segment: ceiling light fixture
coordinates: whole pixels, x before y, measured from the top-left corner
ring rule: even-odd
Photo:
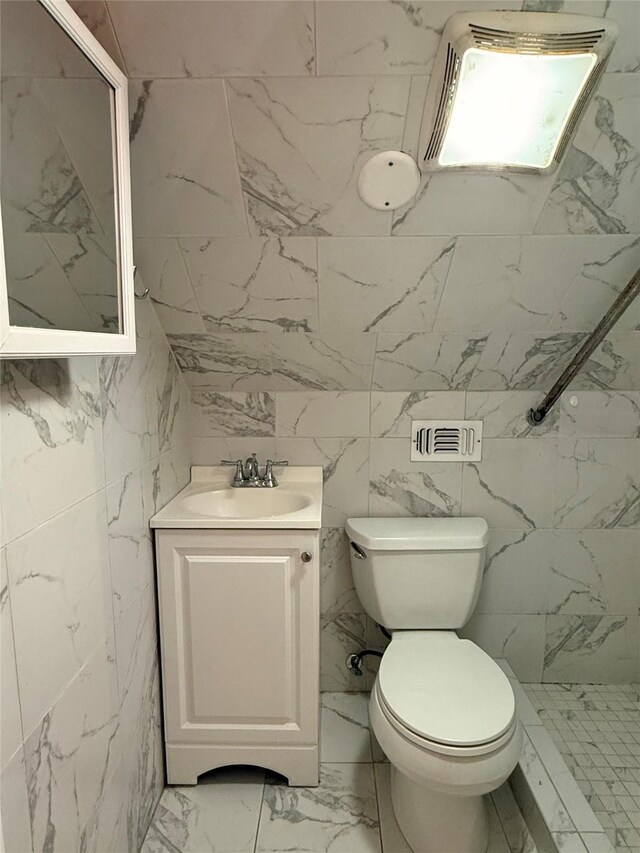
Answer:
[[[420,164],[423,171],[460,170],[486,171],[503,170],[534,173],[550,173],[556,169],[564,154],[606,65],[617,35],[617,25],[612,21],[580,15],[538,12],[465,12],[452,15],[445,25],[432,72],[423,116],[420,143]]]

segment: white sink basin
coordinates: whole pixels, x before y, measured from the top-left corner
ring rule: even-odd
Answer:
[[[231,488],[232,475],[227,467],[213,466],[193,466],[191,482],[151,519],[151,526],[155,528],[194,529],[318,529],[321,525],[323,471],[320,466],[290,466],[278,472],[279,485],[273,488]]]
[[[303,509],[311,504],[311,500],[308,496],[292,491],[280,490],[276,487],[271,489],[249,488],[233,488],[218,490],[210,490],[185,496],[182,501],[186,509],[201,515],[230,519],[245,519],[270,518],[284,516]]]

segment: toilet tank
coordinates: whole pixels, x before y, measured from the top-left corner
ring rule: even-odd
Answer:
[[[458,629],[468,621],[476,604],[481,586],[488,532],[487,522],[481,518],[458,518],[356,518],[347,520],[346,531],[350,541],[351,562],[356,592],[367,613],[377,622],[390,630],[417,629]]]

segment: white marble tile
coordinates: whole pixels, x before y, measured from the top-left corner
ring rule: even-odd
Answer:
[[[371,397],[370,431],[372,436],[387,438],[410,438],[412,420],[447,419],[445,418],[464,419],[465,395],[463,391],[429,392],[424,391],[404,392],[381,392],[373,391]]]
[[[640,238],[634,236],[616,235],[600,235],[598,240],[572,235],[575,245],[580,247],[584,254],[585,263],[582,269],[566,291],[550,324],[550,328],[561,330],[591,330],[606,312],[637,269],[640,253]],[[616,328],[621,331],[636,328],[640,325],[640,305],[636,299],[616,323]]]
[[[637,34],[640,29],[640,9],[637,4],[629,3],[624,0],[611,0],[610,4],[605,2],[604,16],[612,19],[619,24],[620,29],[607,70],[609,73],[616,72],[637,72],[640,68],[640,45],[638,41]]]
[[[221,392],[203,387],[195,387],[191,393],[191,426],[190,433],[192,437],[238,437],[271,436],[275,434],[276,418],[276,400],[274,394],[266,392]]]
[[[4,362],[2,369],[2,422],[3,444],[1,476],[4,537],[9,541],[38,525],[100,488],[104,482],[101,409],[95,359],[76,358],[65,361],[44,360]],[[55,483],[55,488],[43,488],[43,483]]]
[[[346,666],[347,656],[366,647],[366,616],[362,613],[341,613],[321,616],[320,655],[320,688],[322,692],[365,691],[367,688],[364,676],[358,677],[349,672]]]
[[[149,287],[151,300],[165,332],[175,334],[206,331],[202,316],[184,260],[182,251],[178,240],[174,238],[156,237],[136,239],[134,246],[134,256],[137,267],[145,286]]]
[[[637,441],[632,439],[584,439],[559,439],[555,484],[555,496],[554,525],[563,528],[605,528],[638,526],[640,519],[640,458]]]
[[[600,827],[599,821],[592,810],[550,736],[544,726],[533,726],[526,729],[527,733],[564,804],[573,823],[578,831],[598,831]]]
[[[116,738],[118,705],[115,665],[106,647],[102,647],[83,668],[63,695],[31,733],[25,744],[25,759],[34,846],[36,850],[65,850],[92,849],[98,829],[106,782],[119,760]]]
[[[475,613],[518,613],[535,614],[546,613],[552,567],[554,538],[553,530],[502,530],[491,527],[481,590]]]
[[[425,176],[420,190],[413,201],[394,213],[392,235],[421,235],[425,234],[456,235],[476,234],[493,235],[531,234],[553,185],[553,177],[506,174],[501,175],[450,173]],[[418,146],[418,137],[411,140],[414,146]],[[421,120],[422,106],[417,121]],[[408,115],[408,125],[413,119]]]
[[[343,529],[338,527],[326,527],[322,529],[321,540],[321,613],[362,612],[363,608],[359,601],[355,592],[351,568],[349,540]]]
[[[264,788],[264,770],[234,767],[220,770],[201,778],[197,786],[165,788],[140,853],[164,853],[179,850],[183,853],[200,853],[207,850],[227,850],[236,853],[253,853]]]
[[[126,762],[120,760],[114,772],[105,782],[104,791],[99,808],[99,813],[94,834],[92,838],[93,849],[98,853],[103,850],[123,852],[129,850],[127,821],[128,791],[128,781],[126,773]]]
[[[154,581],[153,559],[148,522],[144,509],[141,471],[136,471],[113,483],[106,490],[108,529],[108,541],[114,616],[117,619],[147,585]]]
[[[639,136],[640,120],[637,76],[630,74],[605,74],[578,128],[577,133],[557,177],[555,185],[537,223],[536,233],[545,234],[555,233],[596,234],[638,233],[640,226],[640,209],[637,203],[640,175],[640,143]]]
[[[505,658],[509,663],[520,680],[525,682],[539,680],[542,671],[544,648],[545,617],[541,615],[509,614],[478,614],[473,616],[460,632],[461,636],[472,640],[494,658]]]
[[[3,848],[7,853],[29,853],[33,852],[29,807],[29,799],[25,771],[24,751],[20,749],[3,769],[0,775],[0,804],[2,811],[2,825],[1,829]]]
[[[10,598],[5,553],[5,549],[0,549],[0,653],[1,657],[0,676],[0,693],[2,697],[2,713],[0,717],[0,768],[4,768],[23,742],[23,737],[13,635]]]
[[[132,187],[134,225],[137,237],[200,236],[205,228],[207,234],[231,236],[247,233],[247,228],[222,80],[181,80],[157,79],[133,82],[130,88]],[[123,9],[131,5],[116,3],[115,7]]]
[[[371,439],[370,502],[369,509],[372,516],[400,515],[405,516],[446,516],[459,515],[461,507],[462,463],[424,462],[411,462],[410,457],[410,443],[405,439]]]
[[[584,333],[544,333],[522,332],[511,334],[507,332],[494,332],[489,335],[468,385],[469,390],[536,390],[547,391],[570,362],[585,338]]]
[[[509,845],[498,814],[492,799],[488,796],[486,803],[488,811],[489,827],[489,838],[486,853],[511,853],[511,849]]]
[[[543,680],[554,682],[594,682],[613,683],[630,681],[637,674],[639,641],[638,618],[625,616],[569,615],[546,616],[546,631]]]
[[[136,599],[116,624],[116,655],[118,666],[118,686],[120,698],[120,723],[118,736],[122,751],[127,782],[126,821],[130,849],[139,850],[152,817],[164,783],[164,766],[160,698],[155,594],[149,586],[146,591]]]
[[[327,851],[338,853],[380,853],[381,848],[373,769],[371,764],[343,764],[328,763],[321,765],[319,786],[315,788],[290,788],[285,784],[266,782],[256,848],[261,853],[274,853],[295,850],[301,853]]]
[[[273,380],[278,391],[298,389],[325,390],[370,390],[376,338],[374,333],[353,333],[337,331],[314,334],[296,333],[269,336]]]
[[[166,505],[190,480],[190,467],[192,462],[188,443],[176,447],[143,466],[141,473],[144,518],[148,520],[160,509]]]
[[[245,459],[254,452],[260,461],[265,461],[270,458],[279,460],[280,458],[276,449],[276,441],[274,437],[212,438],[200,438],[194,437],[190,444],[192,465],[218,465],[222,459],[230,460]],[[233,478],[233,469],[229,468],[229,484]],[[309,464],[306,462],[299,462],[295,464]]]
[[[409,3],[400,2],[388,3],[365,0],[322,0],[316,6],[318,73],[322,75],[379,74],[429,74],[445,22],[455,12],[469,9],[468,4],[456,0],[434,3],[419,0]],[[493,9],[493,5],[485,0],[475,0],[474,9]],[[519,0],[507,0],[500,8],[520,8]]]
[[[549,588],[548,612],[568,614],[637,614],[640,608],[640,586],[638,582],[638,556],[640,552],[640,530],[616,529],[612,530],[557,530],[553,532],[553,545],[552,564]]]
[[[528,787],[535,800],[539,810],[547,827],[550,832],[573,832],[575,828],[540,759],[526,733],[520,764],[526,778]]]
[[[358,197],[356,182],[361,166],[375,152],[398,148],[401,143],[410,82],[408,77],[357,77],[336,79],[326,78],[252,80],[235,78],[227,83],[232,124],[251,233],[289,235],[386,235],[390,234],[391,214],[368,208]]]
[[[206,386],[212,390],[227,391],[232,390],[261,391],[271,389],[273,385],[269,342],[265,333],[231,333],[209,334],[196,334],[168,335],[168,339],[180,368],[189,387]]]
[[[464,515],[472,516],[477,515],[487,519],[490,527],[503,528],[534,528],[551,526],[553,507],[551,496],[556,464],[556,450],[554,440],[528,438],[524,439],[483,439],[482,458],[480,462],[467,463],[463,465],[462,510]]]
[[[159,457],[159,463],[161,490],[165,502],[171,499],[190,482],[191,464],[189,445],[185,443],[176,446]]]
[[[371,753],[368,714],[368,696],[364,693],[349,694],[345,693],[332,693],[324,692],[321,698],[320,762],[351,763],[371,763]]]
[[[152,373],[146,389],[146,401],[149,414],[153,439],[151,446],[153,453],[164,454],[189,440],[189,392],[173,354],[168,348],[164,335],[160,332],[161,336],[154,339],[152,345]]]
[[[138,303],[136,310],[138,329],[136,357],[102,357],[98,362],[103,414],[104,458],[107,482],[118,479],[155,457],[172,443],[174,431],[179,424],[181,415],[187,417],[186,406],[181,395],[183,383],[173,357],[167,349],[165,338],[159,327],[152,307],[147,303]]]
[[[508,843],[508,849],[514,853],[536,853],[536,845],[514,798],[510,785],[506,782],[490,795],[493,802]]]
[[[276,441],[278,460],[288,460],[291,465],[323,465],[324,474],[322,522],[326,526],[342,526],[348,517],[367,515],[368,502],[369,454],[369,441],[365,438],[279,438]]]
[[[433,328],[454,253],[455,240],[439,237],[369,238],[319,238],[318,243],[318,260],[320,328],[324,330],[342,329],[351,331],[424,332]]]
[[[317,437],[369,437],[369,392],[336,391],[311,391],[281,392],[276,393],[276,432],[278,436]]]
[[[92,655],[112,635],[112,610],[108,582],[109,577],[105,493],[99,492],[7,546],[7,559],[18,676],[20,687],[23,730],[26,734],[39,722],[60,692]]]
[[[604,832],[597,833],[581,833],[581,837],[587,849],[588,853],[615,853],[614,849],[611,844],[607,836]]]
[[[373,374],[373,389],[395,391],[465,390],[470,384],[487,341],[487,337],[470,338],[464,335],[433,333],[379,333],[376,350]]]
[[[178,4],[129,0],[127,3],[109,2],[109,8],[131,77],[182,77],[186,78],[256,75],[308,75],[314,72],[314,26],[313,3],[276,0],[266,3],[250,0],[240,3],[224,0],[213,3],[189,2]]]
[[[284,238],[246,238],[181,239],[180,243],[206,331],[213,332],[238,331],[315,331],[318,326],[317,258],[315,239],[308,237]]]
[[[414,853],[405,840],[397,823],[391,800],[390,777],[390,765],[386,763],[376,763],[374,768],[380,825],[381,838],[383,851],[387,853]]]
[[[587,853],[587,850],[583,843],[579,834],[570,832],[557,832],[551,834],[559,853]]]
[[[458,239],[446,283],[433,328],[438,331],[464,331],[474,334],[485,334],[491,331],[501,330],[510,332],[546,329],[557,310],[563,296],[583,266],[585,253],[582,245],[576,246],[572,237],[465,236]]]
[[[557,435],[560,416],[558,407],[552,408],[542,424],[533,427],[525,420],[528,409],[537,407],[542,399],[542,393],[534,391],[467,391],[465,401],[465,417],[469,419],[479,419],[483,421],[483,438],[522,438],[529,436],[534,438],[553,437]]]
[[[594,391],[582,391],[574,395],[570,389],[563,394],[559,403],[559,430],[563,437],[569,436],[595,438],[603,437],[640,437],[640,392],[634,391],[625,392],[604,390]],[[577,401],[576,407],[570,402],[574,397]]]

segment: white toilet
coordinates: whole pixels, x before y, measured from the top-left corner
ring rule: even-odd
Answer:
[[[476,604],[481,584],[488,529],[482,518],[349,518],[346,528],[351,544],[351,558],[356,591],[368,614],[393,635],[382,658],[369,703],[372,728],[391,765],[391,797],[398,824],[414,853],[484,853],[488,842],[488,819],[484,795],[498,788],[506,780],[519,760],[523,736],[515,711],[515,700],[509,681],[495,661],[469,640],[460,639],[454,631],[466,624]]]

